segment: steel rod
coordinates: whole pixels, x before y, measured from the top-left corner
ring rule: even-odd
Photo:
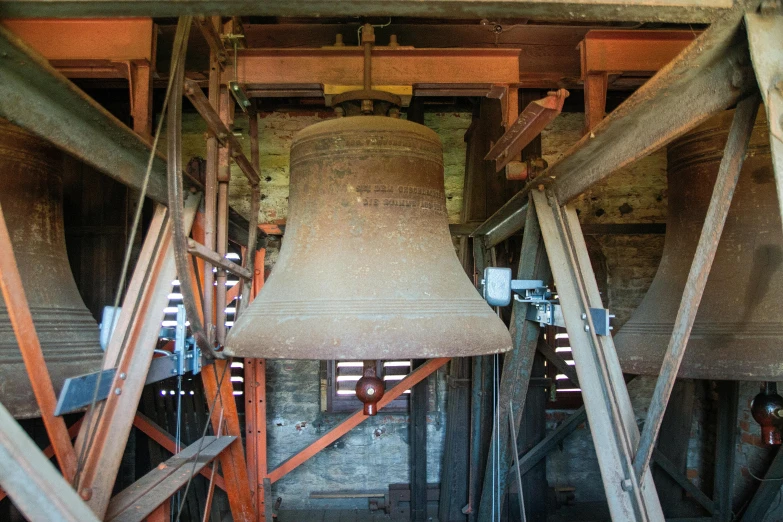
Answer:
[[[189,253],[237,276],[248,280],[252,279],[252,274],[249,270],[238,265],[227,259],[219,257],[220,255],[204,246],[192,239],[188,239],[188,253]]]
[[[259,176],[257,171],[242,151],[241,144],[221,119],[219,114],[211,105],[209,100],[195,81],[186,78],[183,91],[202,117],[210,131],[223,146],[230,145],[233,158],[242,171],[245,175],[252,186],[259,184]]]
[[[344,435],[353,428],[366,420],[370,418],[360,409],[300,452],[286,460],[267,475],[270,481],[274,483]],[[386,391],[377,406],[379,410],[391,402],[413,386],[421,381],[447,363],[451,358],[437,358],[429,360],[408,375],[390,390]]]
[[[683,293],[672,333],[648,411],[634,463],[634,469],[637,477],[640,481],[648,469],[665,411],[698,310],[720,239],[745,156],[759,104],[758,94],[739,102],[731,127],[698,244]]]

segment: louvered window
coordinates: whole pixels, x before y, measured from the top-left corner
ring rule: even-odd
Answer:
[[[547,405],[547,409],[577,409],[583,404],[581,390],[573,383],[552,364],[547,361],[546,365],[547,369],[546,376],[554,380],[556,389],[554,396]],[[565,328],[553,326],[548,326],[545,332],[545,340],[555,351],[569,366],[574,367],[574,362],[570,345],[568,334]]]
[[[362,408],[362,403],[356,398],[355,391],[356,383],[363,373],[363,361],[326,361],[325,366],[326,379],[325,402],[325,410],[329,412],[353,412]],[[393,387],[411,371],[411,360],[403,360],[399,361],[378,361],[376,372],[383,379],[387,391]],[[383,408],[382,412],[407,412],[408,408],[410,391],[408,390],[390,404]]]

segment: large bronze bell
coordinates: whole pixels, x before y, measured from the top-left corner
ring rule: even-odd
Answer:
[[[226,341],[226,353],[241,357],[316,359],[396,359],[463,356],[503,352],[512,348],[508,330],[471,284],[455,254],[448,228],[445,200],[442,149],[438,136],[426,127],[408,121],[379,116],[353,116],[321,122],[302,130],[294,139],[291,150],[289,216],[278,262],[258,297],[237,320]]]
[[[743,380],[779,380],[783,373],[783,237],[770,153],[767,123],[762,109],[758,114],[745,161],[681,367],[678,376],[688,378]],[[636,374],[658,374],[666,351],[681,297],[705,217],[733,115],[732,110],[716,117],[671,144],[668,149],[668,220],[663,254],[655,279],[640,305],[615,338],[616,349],[624,372]]]
[[[97,324],[81,299],[67,258],[63,220],[62,153],[46,142],[5,121],[0,119],[0,203],[10,235],[16,260],[43,353],[56,393],[60,392],[64,379],[99,369],[102,355]],[[37,417],[40,413],[4,302],[0,294],[0,402],[17,418]]]

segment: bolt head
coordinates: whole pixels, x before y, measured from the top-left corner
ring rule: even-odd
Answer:
[[[121,388],[115,388],[114,393],[119,396],[120,395],[122,391]]]
[[[590,329],[589,325],[585,325],[584,327],[584,331],[589,333]]]
[[[581,315],[581,319],[584,320],[587,318],[587,314],[586,313],[582,313]]]
[[[371,387],[368,387],[366,391],[367,395],[372,396],[375,394],[375,389]]]
[[[125,380],[127,377],[126,373],[123,372],[119,374],[119,378],[123,380]]]
[[[621,484],[622,489],[627,492],[631,491],[633,488],[633,484],[631,480],[632,479],[624,479]]]

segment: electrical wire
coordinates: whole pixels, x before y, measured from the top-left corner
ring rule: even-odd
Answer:
[[[115,296],[113,307],[115,311],[110,321],[114,324],[118,315],[116,311],[119,306],[129,267],[136,235],[140,224],[143,205],[149,184],[152,168],[163,127],[164,117],[171,93],[174,77],[170,75],[163,104],[163,109],[155,133],[144,177],[139,194],[138,202],[126,248],[119,282]],[[86,457],[92,447],[99,423],[93,422],[103,372],[99,372],[96,381],[87,415],[87,425],[92,427],[86,444],[81,445],[76,472],[73,479],[73,485],[77,487],[85,463]],[[183,36],[184,31],[178,25],[173,46],[171,70],[177,69],[183,48],[187,46],[187,41]],[[126,347],[122,347],[118,352],[112,367],[116,368]],[[101,368],[107,368],[107,360],[108,352],[104,351]],[[101,419],[103,412],[102,408],[97,419]]]

